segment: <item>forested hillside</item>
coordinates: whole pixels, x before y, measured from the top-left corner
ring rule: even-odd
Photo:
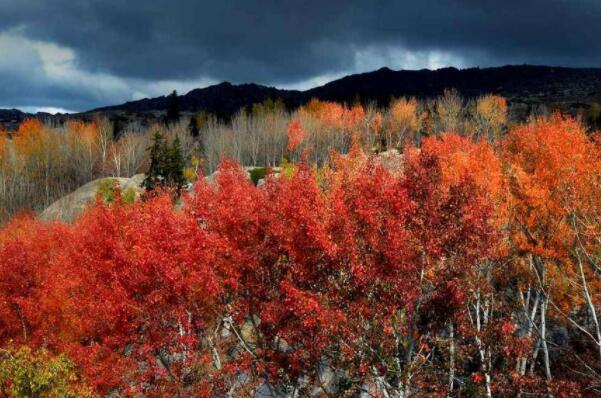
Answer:
[[[158,160],[165,152],[145,150],[165,138],[169,148],[180,147],[191,191],[155,186],[132,204],[116,187],[107,201],[104,195],[73,223],[44,222],[25,212],[11,218],[0,231],[0,396],[35,396],[276,397],[376,397],[449,396],[464,397],[593,396],[601,389],[600,261],[601,245],[601,148],[598,134],[578,120],[558,114],[537,114],[520,124],[507,119],[506,99],[490,95],[466,101],[450,90],[430,103],[400,97],[384,108],[313,101],[292,113],[273,101],[258,105],[225,124],[208,115],[198,115],[191,125],[178,123],[107,138],[102,120],[55,129],[30,121],[0,141],[2,196],[16,210],[33,201],[41,206],[65,189],[52,174],[73,175],[72,185],[99,175],[130,175],[150,168],[154,183],[163,181]],[[250,178],[242,166],[265,166],[260,177]]]

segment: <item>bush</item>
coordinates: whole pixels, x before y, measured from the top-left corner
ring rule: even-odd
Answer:
[[[258,184],[259,180],[264,179],[267,174],[267,168],[265,167],[257,167],[255,168],[249,169],[248,172],[249,172],[251,181],[253,182],[255,186]]]
[[[103,179],[99,184],[97,191],[97,195],[103,202],[108,203],[112,203],[114,199],[115,195],[115,190],[119,188],[118,183],[116,179]]]
[[[113,203],[116,195],[118,192],[120,194],[122,202],[126,204],[132,204],[136,201],[137,192],[136,188],[130,187],[122,191],[118,184],[117,179],[106,179],[101,181],[97,190],[97,195],[104,203],[108,204]]]
[[[32,351],[29,347],[24,346],[17,350],[10,347],[0,351],[0,392],[3,397],[18,398],[81,398],[93,396],[89,389],[82,385],[75,370],[75,366],[65,355],[53,356],[45,350]]]

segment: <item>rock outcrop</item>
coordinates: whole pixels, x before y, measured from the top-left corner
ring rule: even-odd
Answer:
[[[47,221],[51,221],[58,220],[67,223],[73,222],[78,216],[82,214],[87,207],[96,200],[97,195],[100,188],[117,184],[122,192],[132,191],[137,196],[144,191],[141,185],[144,179],[144,175],[140,174],[129,178],[113,178],[111,177],[98,179],[90,182],[82,186],[73,192],[61,198],[49,206],[40,214],[40,218]]]

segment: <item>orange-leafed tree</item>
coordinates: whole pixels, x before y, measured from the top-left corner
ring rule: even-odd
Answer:
[[[44,127],[42,123],[39,119],[25,119],[19,126],[17,130],[17,134],[20,139],[26,139],[41,133],[43,131]]]
[[[35,191],[36,201],[40,201],[43,203],[49,203],[53,198],[53,194],[59,182],[57,176],[57,172],[62,172],[67,175],[62,178],[70,177],[71,172],[67,172],[59,166],[62,160],[60,153],[62,146],[62,141],[48,130],[38,119],[28,119],[22,122],[13,138],[13,145],[15,156],[14,167],[22,177],[24,181],[31,181],[32,183],[39,184],[40,188]]]
[[[329,150],[333,149],[342,153],[347,152],[352,144],[353,137],[359,134],[364,135],[369,133],[371,112],[367,112],[362,105],[356,104],[350,107],[333,102],[321,101],[314,99],[299,109],[296,115],[302,124],[306,133],[305,140],[306,145],[312,149],[312,159],[321,164],[326,161]]]
[[[4,155],[8,145],[8,135],[5,131],[1,130],[0,131],[0,156],[2,156]]]
[[[475,142],[468,138],[454,133],[443,133],[439,138],[431,137],[424,139],[422,146],[428,151],[433,151],[437,155],[440,164],[442,184],[447,188],[458,183],[468,175],[484,196],[484,200],[494,206],[494,225],[498,230],[502,229],[507,221],[509,200],[508,191],[508,182],[501,160],[495,151],[487,142],[481,141]]]
[[[318,121],[324,129],[336,129],[343,130],[349,134],[351,134],[362,128],[362,125],[365,120],[366,114],[365,110],[362,105],[356,104],[350,107],[333,102],[321,101],[314,99],[300,109],[300,114],[306,116],[310,117]]]
[[[521,275],[517,285],[526,320],[538,330],[538,344],[542,350],[544,374],[548,381],[553,380],[549,350],[548,323],[551,315],[553,320],[573,326],[577,323],[572,318],[572,309],[582,304],[582,289],[586,282],[579,288],[569,281],[580,280],[579,270],[575,265],[573,249],[578,237],[573,225],[573,220],[585,217],[598,217],[600,165],[598,149],[589,138],[581,124],[575,120],[554,114],[550,119],[537,119],[530,123],[517,127],[510,131],[503,144],[504,159],[507,164],[511,190],[510,237],[517,254],[515,264]],[[594,339],[598,350],[599,333]],[[526,366],[525,361],[520,370],[523,375]],[[531,360],[536,361],[536,353]],[[598,322],[594,322],[598,331]]]
[[[14,138],[14,141],[16,150],[27,155],[31,155],[32,153],[40,150],[41,143],[44,137],[44,127],[40,120],[36,119],[25,119],[19,126]]]

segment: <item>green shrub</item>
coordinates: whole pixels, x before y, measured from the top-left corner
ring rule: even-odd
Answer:
[[[114,199],[115,188],[119,189],[117,183],[115,179],[103,179],[100,183],[97,189],[97,197],[99,197],[106,203],[112,203]]]
[[[0,349],[0,396],[15,398],[28,398],[32,397],[47,398],[71,398],[92,397],[90,390],[83,385],[77,374],[75,366],[65,355],[54,356],[45,350],[33,351],[28,347],[24,346],[17,350],[10,347],[6,349]]]
[[[291,179],[296,171],[296,165],[292,162],[290,162],[286,159],[284,159],[281,164],[281,176],[287,178],[287,179]]]
[[[121,193],[123,203],[129,204],[133,204],[135,202],[137,191],[134,187],[129,187]]]
[[[137,191],[134,187],[130,187],[123,191],[122,192],[120,188],[115,179],[106,179],[101,181],[98,187],[97,192],[97,196],[104,202],[108,204],[112,203],[114,201],[116,192],[120,192],[123,203],[129,204],[133,204],[136,199]]]
[[[251,181],[256,185],[258,184],[259,180],[264,179],[267,173],[267,168],[265,167],[255,167],[257,168],[253,168],[248,171],[249,172]]]

